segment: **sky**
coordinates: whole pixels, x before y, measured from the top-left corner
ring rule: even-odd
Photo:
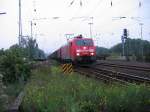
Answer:
[[[23,36],[31,36],[31,24],[30,26],[31,21],[37,25],[33,24],[33,38],[37,39],[40,48],[47,52],[47,53],[52,52],[60,47],[66,43],[66,34],[74,34],[75,36],[81,34],[86,38],[90,38],[90,27],[89,23],[93,23],[91,26],[92,33],[92,37],[96,45],[103,47],[109,48],[118,43],[121,42],[121,37],[124,27],[128,29],[130,38],[141,38],[140,31],[141,33],[141,27],[138,23],[143,23],[143,29],[142,27],[143,35],[143,39],[150,41],[150,15],[149,11],[150,5],[150,0],[21,0],[22,6],[22,28]],[[18,14],[19,10],[18,5],[19,0],[0,0],[0,12],[6,12],[6,15],[0,15],[0,48],[8,48],[12,45],[18,42]],[[120,19],[120,17],[125,17],[127,18]]]

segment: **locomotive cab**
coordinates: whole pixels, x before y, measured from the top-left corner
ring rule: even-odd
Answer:
[[[83,38],[82,35],[78,35],[80,36],[77,36],[67,42],[67,44],[63,46],[53,53],[55,58],[61,61],[62,62],[72,62],[75,63],[73,62],[77,63],[75,62],[83,63],[81,62],[85,63],[90,62],[90,63],[96,61],[96,47],[94,45],[93,39],[89,38]]]
[[[96,46],[95,48],[94,43],[92,39],[90,38],[83,38],[82,35],[77,36],[74,40],[74,60],[80,62],[92,62],[96,61]]]

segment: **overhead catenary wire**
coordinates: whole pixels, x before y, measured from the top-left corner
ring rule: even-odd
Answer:
[[[112,0],[111,0],[112,2],[114,1]],[[115,4],[112,5],[115,6]],[[35,1],[36,0],[34,0],[34,1]],[[73,0],[73,1],[74,1],[75,0]],[[81,3],[81,0],[80,1]],[[103,0],[101,0],[101,1],[102,1]],[[121,0],[119,0],[119,1],[120,1]],[[98,4],[98,6],[99,6],[99,5]],[[90,16],[89,15],[89,17],[90,17]]]
[[[75,0],[72,0],[70,4],[68,5],[71,6],[74,4]]]
[[[114,3],[113,0],[112,1],[112,5],[113,3],[112,7],[116,6],[117,4]],[[55,18],[57,19],[61,17],[59,17]],[[65,18],[66,17],[62,17],[60,18]],[[80,16],[79,19],[81,19]],[[89,17],[91,17],[90,15]],[[102,1],[103,0],[101,0],[101,1]],[[132,10],[132,9],[131,8],[131,10]],[[74,15],[74,17],[75,17],[75,16]],[[99,16],[99,18],[100,18],[100,17]]]
[[[108,10],[112,10],[112,8],[116,8],[115,7],[120,5],[122,2],[123,1],[117,0],[119,1],[110,0],[110,6],[112,7],[108,7],[107,11]],[[96,13],[98,9],[100,9],[100,4],[97,4],[97,6],[95,6],[91,12],[90,13],[89,15],[88,13],[89,17],[92,13],[93,15],[95,11]],[[142,4],[142,2],[137,1],[137,3]],[[129,11],[132,10],[131,8]],[[98,10],[100,11],[102,10]],[[109,5],[109,4],[108,3],[108,5]],[[138,9],[138,6],[137,7]],[[136,8],[135,7],[135,9],[136,9]],[[105,8],[105,10],[106,10],[106,9]],[[134,9],[133,8],[133,10],[134,10]]]
[[[80,0],[80,5],[82,8],[83,2],[82,4],[82,0]]]
[[[97,11],[99,7],[100,9],[100,5],[101,6],[103,2],[106,2],[103,0],[98,0],[100,1],[96,4],[92,10],[92,12],[91,10],[89,15],[94,14],[96,11],[96,9]],[[112,0],[110,2],[110,6],[112,6],[107,8],[109,8],[114,7],[116,4],[115,2],[114,4]],[[118,3],[121,3],[121,1],[119,0],[118,1],[117,3],[117,5],[120,5]],[[109,4],[108,5],[109,7]]]
[[[67,18],[69,20],[68,18],[64,16],[65,17],[61,16],[63,17],[55,17],[45,18],[45,20],[49,20],[56,19],[54,20],[58,19],[62,19]],[[118,5],[119,4],[115,4],[113,1],[115,0],[112,0],[112,4],[113,4],[111,8],[109,7],[110,9],[110,10],[114,7]],[[34,9],[34,13],[37,12],[38,12],[38,11],[35,7],[36,11]],[[137,7],[138,9],[138,4],[137,6],[138,2],[137,1],[137,4],[135,4]],[[131,10],[135,10],[130,8],[130,10],[128,9],[130,11]],[[108,5],[109,6],[110,6],[110,1]],[[98,6],[99,10],[101,7]],[[97,18],[102,18],[100,16]],[[102,5],[103,5],[103,3],[99,4]],[[36,27],[38,27],[38,22],[37,25]],[[143,8],[143,4],[142,2],[142,6]],[[78,27],[80,26],[76,26],[76,28]],[[83,4],[82,8],[84,6]],[[107,6],[106,8],[108,9]],[[95,18],[94,15],[93,17]],[[89,17],[91,17],[90,15]],[[42,19],[41,17],[40,19]],[[140,8],[141,8],[141,7],[140,6]],[[136,8],[135,9],[136,11]],[[143,19],[144,19],[144,18],[143,17]],[[81,20],[82,20],[82,19],[81,18]],[[109,25],[109,24],[108,23],[108,25]],[[107,27],[107,26],[106,25],[106,27]]]
[[[0,12],[0,15],[6,14],[6,12]]]
[[[72,17],[77,19],[77,18],[81,19],[82,18],[88,18],[83,16],[83,17],[74,17],[76,16]],[[58,19],[59,17],[55,18],[53,19]],[[103,0],[101,0],[101,1],[102,1]],[[90,16],[89,15],[89,17],[90,17]]]
[[[128,9],[130,10],[123,11],[121,15],[125,15],[123,16],[126,17],[126,13],[131,12],[137,11],[139,7],[136,5],[135,6],[135,7]],[[119,18],[118,16],[117,18]],[[120,15],[120,17],[121,17],[121,16]]]
[[[98,3],[94,6],[95,7],[91,9],[93,10],[91,10],[86,14],[84,16],[88,17],[92,16],[90,15],[93,14],[95,10],[99,7],[104,0],[99,0]]]
[[[111,8],[113,5],[112,0],[111,2]]]
[[[75,5],[75,0],[73,0],[69,3],[69,7],[71,7],[74,3]],[[83,5],[83,1],[81,0],[79,2],[80,7],[84,6]]]

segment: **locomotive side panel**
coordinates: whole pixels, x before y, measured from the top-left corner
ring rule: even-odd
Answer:
[[[75,61],[76,55],[76,46],[74,41],[72,41],[69,43],[70,49],[70,57],[72,61]]]
[[[70,46],[68,44],[64,46],[61,48],[61,59],[65,61],[67,61],[71,60],[70,51]]]
[[[57,50],[57,59],[60,60],[61,60],[61,48]]]

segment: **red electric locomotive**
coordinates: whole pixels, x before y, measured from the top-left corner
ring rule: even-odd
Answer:
[[[55,52],[55,56],[62,61],[80,62],[92,62],[96,61],[96,47],[94,45],[93,39],[89,38],[83,38],[82,35],[80,35],[78,36],[73,38],[72,40],[68,41],[68,43],[64,46],[63,46]]]

